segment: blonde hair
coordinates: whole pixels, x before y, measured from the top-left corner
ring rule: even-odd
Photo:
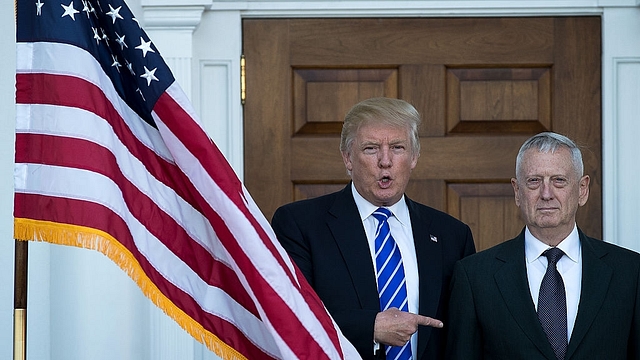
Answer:
[[[409,134],[412,151],[414,155],[419,155],[420,151],[420,144],[418,130],[421,120],[420,115],[416,109],[406,101],[392,98],[379,97],[377,98],[371,98],[360,102],[352,107],[345,117],[341,133],[340,152],[350,152],[354,140],[360,127],[367,123],[376,123],[387,124],[392,126],[405,127]]]

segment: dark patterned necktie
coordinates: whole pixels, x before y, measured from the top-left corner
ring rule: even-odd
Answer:
[[[547,269],[541,284],[539,294],[537,311],[540,322],[555,353],[556,357],[560,360],[564,359],[568,343],[567,336],[567,311],[565,290],[563,280],[557,269],[556,264],[565,253],[557,248],[550,248],[542,254],[548,258]]]
[[[372,214],[379,222],[376,232],[375,243],[377,276],[381,310],[385,310],[392,307],[395,307],[403,311],[408,311],[408,305],[405,274],[400,251],[395,241],[391,235],[388,221],[388,217],[392,214],[387,208],[379,208]],[[404,360],[411,359],[411,347],[409,341],[403,347],[391,346],[385,346],[386,360]]]

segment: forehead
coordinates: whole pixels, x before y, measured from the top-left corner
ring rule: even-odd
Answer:
[[[522,160],[521,169],[524,174],[531,175],[536,175],[549,174],[554,175],[567,174],[575,171],[572,159],[571,153],[567,148],[559,147],[553,152],[550,151],[542,152],[537,149],[530,149],[525,152]]]
[[[406,141],[408,138],[409,129],[402,126],[376,122],[371,122],[358,127],[357,136],[361,141],[391,140],[396,141]]]

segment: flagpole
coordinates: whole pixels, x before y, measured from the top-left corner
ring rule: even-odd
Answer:
[[[27,278],[28,242],[24,241],[15,240],[15,260],[14,283],[14,330],[13,337],[14,341],[13,356],[13,360],[26,360],[26,333],[27,285]],[[17,24],[17,0],[14,0],[14,19]]]
[[[15,263],[14,286],[14,346],[13,353],[14,355],[13,360],[26,360],[26,354],[27,298],[27,279],[28,241],[23,241],[15,240]]]

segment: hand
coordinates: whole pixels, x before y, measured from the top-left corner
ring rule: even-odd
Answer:
[[[442,321],[428,317],[398,310],[397,308],[390,308],[377,314],[374,326],[374,340],[379,343],[387,345],[398,346],[402,346],[410,340],[411,335],[417,331],[419,325],[429,326],[439,328],[443,327]]]

